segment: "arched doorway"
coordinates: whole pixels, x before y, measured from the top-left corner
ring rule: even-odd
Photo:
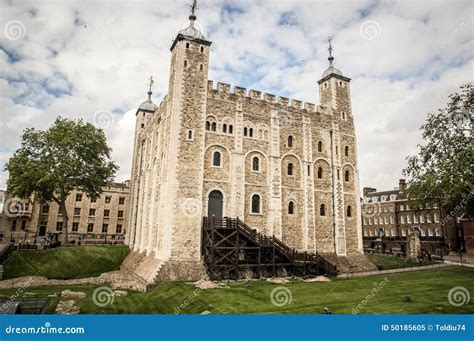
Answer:
[[[208,217],[211,218],[220,219],[222,218],[223,210],[223,196],[221,192],[217,190],[213,190],[209,195],[208,208]]]
[[[39,229],[39,236],[45,236],[46,234],[46,225],[41,225]]]

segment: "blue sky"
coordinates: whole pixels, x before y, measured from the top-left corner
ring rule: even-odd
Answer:
[[[198,1],[198,20],[208,39],[213,42],[211,50],[210,79],[319,104],[317,82],[327,65],[326,39],[333,36],[335,65],[351,78],[352,103],[358,138],[359,165],[361,185],[389,189],[397,185],[407,156],[416,152],[416,146],[421,140],[419,129],[429,111],[437,110],[447,102],[448,95],[473,78],[473,37],[474,9],[471,1],[452,0],[439,1]],[[190,1],[58,1],[0,1],[0,108],[0,163],[2,167],[18,146],[22,130],[28,127],[47,128],[57,115],[86,119],[104,128],[113,151],[113,157],[121,167],[117,175],[117,181],[129,178],[133,139],[134,115],[136,108],[146,97],[146,83],[151,74],[156,79],[153,98],[157,104],[165,94],[167,86],[171,41],[187,22]],[[0,189],[5,187],[7,173],[0,172]]]

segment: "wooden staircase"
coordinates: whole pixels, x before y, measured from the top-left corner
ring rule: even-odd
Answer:
[[[238,218],[210,219],[204,216],[202,224],[202,250],[203,260],[209,276],[212,280],[270,277],[283,276],[314,277],[319,275],[336,276],[338,272],[337,267],[315,252],[299,252],[289,247],[276,237],[267,236],[250,227]]]

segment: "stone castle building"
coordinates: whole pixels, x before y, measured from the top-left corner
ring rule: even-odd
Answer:
[[[333,65],[332,48],[329,47],[329,67],[325,70],[314,91],[319,91],[320,106],[243,88],[208,80],[211,43],[195,25],[196,16],[192,13],[188,27],[180,31],[172,43],[168,92],[157,107],[151,100],[151,87],[146,101],[136,111],[136,126],[132,167],[129,227],[126,242],[133,251],[123,265],[148,281],[178,279],[187,280],[202,277],[204,270],[201,260],[201,225],[203,217],[238,217],[250,226],[267,235],[277,237],[290,247],[302,251],[316,251],[323,254],[343,256],[360,256],[363,249],[360,210],[356,139],[350,93],[350,79]]]
[[[103,192],[100,197],[95,200],[88,197],[85,193],[75,190],[67,197],[66,204],[69,217],[68,224],[68,236],[70,241],[75,243],[81,241],[82,244],[109,243],[123,243],[128,221],[130,188],[129,181],[122,183],[111,183],[102,188]],[[40,204],[32,197],[27,201],[16,198],[9,197],[7,192],[0,219],[0,240],[4,242],[13,242],[19,244],[35,244],[41,237],[62,241],[63,228],[63,218],[57,203]]]

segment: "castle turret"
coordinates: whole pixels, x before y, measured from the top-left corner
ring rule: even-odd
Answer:
[[[328,39],[329,43],[328,52],[329,50],[329,58],[328,56],[329,65],[327,69],[323,72],[322,77],[318,82],[319,86],[319,96],[321,105],[332,108],[344,119],[352,115],[351,111],[350,88],[349,84],[350,82],[350,78],[344,76],[341,70],[334,66],[333,48],[331,44],[331,39]]]

